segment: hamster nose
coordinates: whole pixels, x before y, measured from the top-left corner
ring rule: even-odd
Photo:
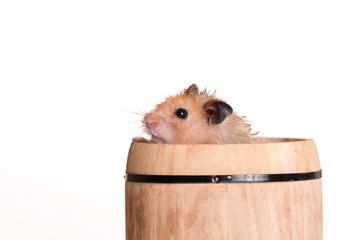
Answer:
[[[148,117],[146,120],[146,127],[150,128],[154,128],[155,127],[155,123],[151,117]]]

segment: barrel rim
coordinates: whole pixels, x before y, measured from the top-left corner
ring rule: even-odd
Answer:
[[[126,173],[133,174],[168,175],[225,175],[248,174],[265,174],[288,173],[306,172],[317,171],[321,168],[315,142],[313,139],[295,138],[279,138],[272,137],[268,138],[256,138],[263,142],[255,143],[231,144],[166,144],[144,143],[133,142],[130,147],[127,162]]]
[[[280,137],[256,137],[252,139],[252,142],[248,143],[215,143],[203,144],[205,143],[198,144],[194,144],[174,143],[164,143],[144,142],[134,142],[131,144],[152,145],[156,145],[160,146],[169,145],[173,146],[177,145],[186,146],[226,146],[247,145],[251,145],[272,144],[278,144],[282,143],[287,144],[285,143],[302,142],[309,142],[314,141],[314,139],[308,138],[300,138]]]

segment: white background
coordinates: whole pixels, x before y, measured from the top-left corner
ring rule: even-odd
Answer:
[[[132,137],[141,135],[140,122],[141,117],[128,111],[148,111],[167,96],[176,93],[195,81],[200,88],[217,89],[218,95],[228,101],[239,114],[247,116],[261,136],[313,138],[317,144],[323,170],[324,239],[360,239],[359,230],[360,201],[359,190],[360,177],[359,126],[360,34],[360,1],[184,1],[87,1],[83,0],[45,1],[0,0],[0,240],[19,239],[124,239],[124,175],[128,148]]]

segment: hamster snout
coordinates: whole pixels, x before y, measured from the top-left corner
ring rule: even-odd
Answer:
[[[155,142],[159,143],[163,143],[167,142],[163,139],[162,134],[163,136],[165,132],[166,134],[166,129],[162,130],[163,124],[164,126],[164,121],[160,118],[154,114],[147,114],[144,118],[143,123],[144,121],[144,124],[145,132],[152,136],[152,138]]]
[[[151,117],[147,117],[145,120],[146,123],[146,127],[149,129],[153,129],[157,126],[156,125],[152,118]]]
[[[144,122],[145,128],[153,133],[156,133],[159,128],[164,124],[164,120],[161,118],[153,114],[147,114],[144,118]]]

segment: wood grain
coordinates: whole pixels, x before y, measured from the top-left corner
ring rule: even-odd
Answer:
[[[126,240],[209,239],[224,239],[228,240],[251,239],[298,239],[315,240],[322,239],[322,179],[293,182],[206,184],[161,184],[126,182]],[[168,145],[141,143],[132,144],[129,153],[127,169],[127,173],[138,174],[194,175],[247,174],[291,173],[321,170],[314,141],[302,139],[279,139],[267,138],[253,144],[207,145]]]

